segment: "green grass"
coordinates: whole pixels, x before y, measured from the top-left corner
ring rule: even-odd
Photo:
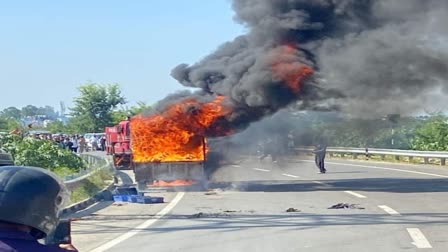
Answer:
[[[72,175],[78,173],[72,169],[65,167],[59,167],[53,170],[51,171],[55,173],[59,176],[59,177],[63,179],[67,176]]]
[[[82,182],[81,186],[80,186],[73,191],[71,195],[71,202],[74,203],[82,201],[91,197],[103,189],[108,185],[109,185],[113,177],[112,173],[107,170],[100,170]]]

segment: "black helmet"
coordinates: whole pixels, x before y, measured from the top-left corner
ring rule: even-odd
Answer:
[[[63,182],[54,174],[44,169],[32,167],[4,166],[0,168],[0,221],[25,225],[33,228],[32,235],[37,239],[43,238],[51,232],[58,224],[60,212],[67,202],[68,194]]]

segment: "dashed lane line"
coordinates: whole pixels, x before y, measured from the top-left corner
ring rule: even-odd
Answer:
[[[412,244],[416,246],[418,248],[432,248],[431,244],[429,242],[421,231],[417,228],[407,228],[407,230],[413,241]]]
[[[393,216],[401,216],[401,214],[395,210],[390,207],[389,207],[385,205],[379,205],[378,207],[385,211],[387,213]]]
[[[255,170],[265,172],[270,172],[270,170],[263,169],[257,168],[253,168],[253,170]]]
[[[343,191],[346,193],[354,196],[360,198],[367,198],[367,197],[361,194],[351,191]]]
[[[153,224],[158,220],[168,213],[178,204],[185,194],[185,192],[179,192],[171,202],[151,219],[148,220],[144,222],[138,226],[111,241],[108,242],[90,251],[91,252],[101,252],[106,251],[120,243],[134,236],[139,233]]]
[[[300,178],[300,177],[295,175],[289,174],[285,174],[285,173],[281,175],[294,178]]]
[[[329,184],[319,181],[311,181],[314,183],[322,185],[329,186]]]

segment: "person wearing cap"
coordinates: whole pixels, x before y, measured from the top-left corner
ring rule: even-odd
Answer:
[[[44,169],[32,167],[6,166],[0,167],[0,252],[6,251],[11,252],[33,251],[40,252],[50,252],[77,251],[71,244],[49,245],[40,244],[38,240],[43,239],[53,231],[57,226],[59,222],[60,212],[68,201],[68,192],[63,183],[56,175]]]

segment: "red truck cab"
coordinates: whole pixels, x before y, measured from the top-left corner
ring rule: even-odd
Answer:
[[[114,164],[117,168],[122,169],[132,169],[131,156],[132,156],[130,142],[130,120],[126,120],[121,122],[117,125],[112,127],[105,127],[106,139],[106,150],[108,155],[112,155],[113,157]]]

